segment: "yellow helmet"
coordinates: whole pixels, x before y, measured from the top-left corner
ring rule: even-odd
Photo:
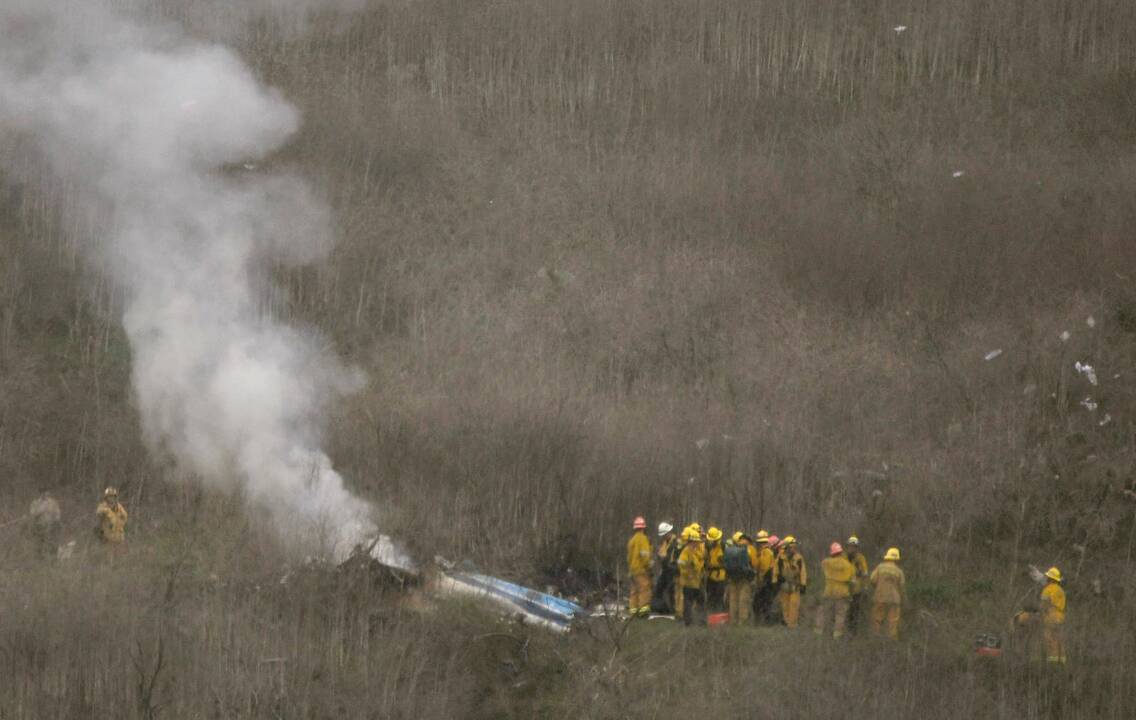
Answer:
[[[109,485],[104,491],[104,497],[117,497],[118,493],[117,489]]]
[[[707,539],[712,542],[720,541],[723,535],[722,532],[719,528],[715,527],[711,527],[707,533]]]
[[[1052,567],[1045,573],[1045,577],[1057,582],[1062,582],[1062,575],[1060,571],[1057,567]]]
[[[784,548],[784,546],[792,545],[797,543],[795,536],[789,535],[782,540],[781,544]]]
[[[731,538],[734,543],[740,543],[744,537],[743,531],[736,531]]]
[[[892,547],[887,550],[885,554],[884,559],[890,561],[900,561],[900,552],[898,548]]]
[[[846,542],[846,545],[859,546],[860,542],[857,536],[853,535],[854,536],[850,536]]]
[[[766,530],[762,529],[757,532],[755,537],[758,543],[768,543],[769,539],[769,534]]]
[[[689,525],[691,530],[700,534],[702,533],[702,527],[699,523],[695,522]]]

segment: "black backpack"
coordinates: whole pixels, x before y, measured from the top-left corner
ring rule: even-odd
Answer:
[[[728,578],[732,580],[746,580],[751,579],[755,576],[755,572],[751,565],[747,546],[730,542],[725,548],[723,564]]]

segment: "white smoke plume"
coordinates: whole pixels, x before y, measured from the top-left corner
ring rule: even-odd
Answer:
[[[54,174],[82,192],[84,202],[107,215],[92,255],[125,291],[123,323],[132,348],[133,381],[146,438],[156,450],[170,453],[182,469],[215,485],[240,491],[251,505],[268,511],[285,539],[309,548],[316,539],[339,555],[373,531],[372,507],[351,494],[321,448],[322,403],[355,387],[361,380],[320,349],[318,339],[285,326],[259,312],[257,292],[271,263],[306,263],[320,259],[332,245],[328,210],[297,177],[230,170],[271,155],[299,128],[299,114],[278,93],[262,85],[235,52],[193,40],[174,27],[142,25],[103,0],[4,0],[0,12],[0,132],[16,133],[33,143]]]

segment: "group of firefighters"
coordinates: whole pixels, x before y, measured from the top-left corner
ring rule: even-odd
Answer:
[[[644,517],[636,517],[627,547],[628,576],[630,581],[629,612],[634,616],[656,613],[681,617],[685,625],[704,624],[709,613],[724,617],[732,624],[783,624],[793,630],[800,624],[801,597],[807,593],[809,579],[807,564],[793,535],[779,538],[762,529],[751,535],[739,530],[727,538],[717,526],[704,531],[699,523],[692,523],[679,532],[668,522],[660,522],[657,532],[658,542],[653,547]],[[906,583],[899,548],[888,548],[881,563],[871,570],[855,535],[843,544],[833,541],[820,565],[824,584],[815,618],[815,633],[824,635],[830,626],[833,637],[838,639],[857,625],[864,607],[869,604],[871,632],[898,640]],[[1048,662],[1065,664],[1063,633],[1066,605],[1060,570],[1055,567],[1046,572],[1046,587],[1041,591],[1039,612],[1034,616],[1043,629]]]

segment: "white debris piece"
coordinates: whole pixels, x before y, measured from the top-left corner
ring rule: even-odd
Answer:
[[[957,179],[962,177],[965,175],[965,171],[959,170],[957,170],[952,173],[952,177]]]
[[[1102,427],[1108,424],[1112,421],[1111,415],[1106,413],[1102,420],[1098,424]]]
[[[1067,342],[1071,338],[1071,334],[1067,330],[1060,333],[1059,337],[1062,342]]]
[[[58,547],[57,550],[57,559],[63,561],[72,559],[75,555],[77,544],[76,540],[72,540],[67,543]]]
[[[896,34],[900,34],[907,30],[907,26],[903,25],[898,25],[893,28],[893,30]]]
[[[1086,325],[1090,328],[1094,328],[1096,324],[1096,320],[1093,316],[1089,316],[1086,320]]]
[[[1088,410],[1092,412],[1096,411],[1098,407],[1098,403],[1094,401],[1091,397],[1087,397],[1079,403]]]
[[[703,438],[696,441],[695,442],[696,447],[700,450],[704,449],[709,443],[709,439]]]
[[[1090,365],[1081,363],[1079,360],[1074,365],[1076,371],[1083,376],[1094,386],[1098,385],[1098,380],[1094,368]]]
[[[988,352],[984,357],[985,361],[990,361],[995,359],[1003,353],[1003,349],[995,349]]]

